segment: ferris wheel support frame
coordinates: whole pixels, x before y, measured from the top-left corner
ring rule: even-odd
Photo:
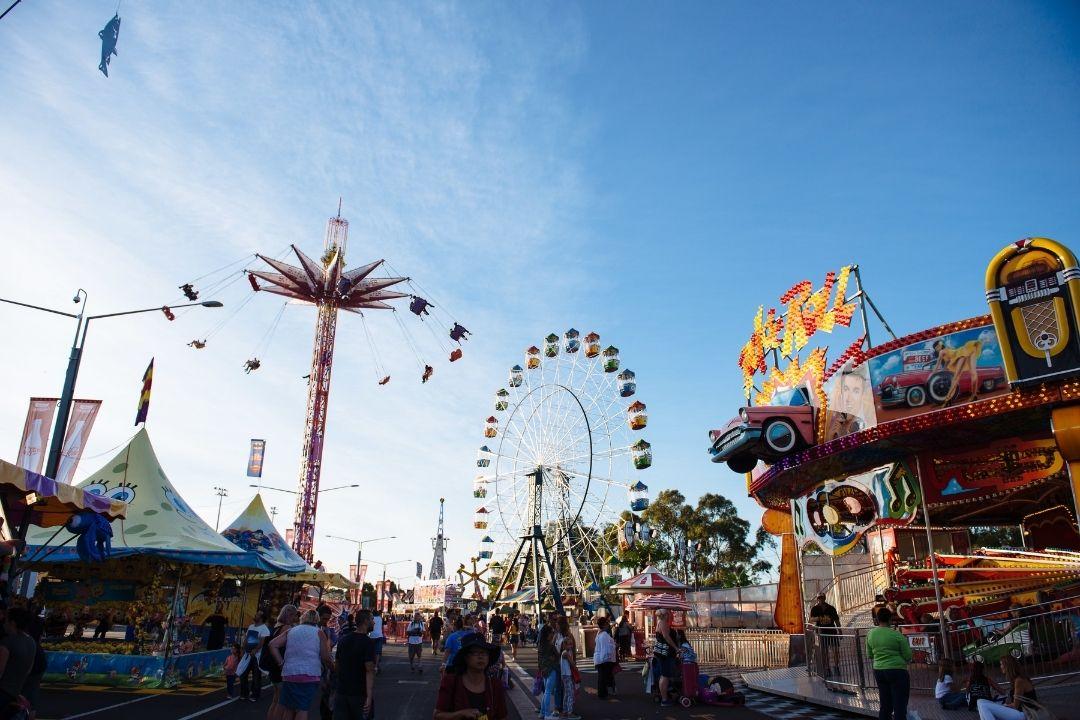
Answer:
[[[520,577],[522,578],[530,555],[533,563],[533,580],[535,592],[535,610],[537,618],[540,619],[541,607],[540,554],[542,550],[544,564],[550,583],[552,597],[557,612],[561,614],[564,610],[558,582],[541,526],[541,503],[544,469],[540,466],[531,474],[534,478],[532,497],[532,516],[533,521],[531,532],[522,536],[512,559],[508,565],[493,598],[497,601],[504,589],[525,547],[529,544],[529,555],[524,559]],[[519,580],[516,590],[521,589]]]

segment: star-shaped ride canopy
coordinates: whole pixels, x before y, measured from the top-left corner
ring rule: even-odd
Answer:
[[[409,279],[405,277],[371,278],[370,274],[383,263],[381,259],[345,272],[343,259],[338,251],[332,248],[321,262],[310,258],[293,244],[292,249],[301,265],[295,266],[258,254],[257,256],[278,272],[250,271],[250,275],[270,283],[257,288],[265,291],[312,304],[335,303],[340,309],[356,312],[365,309],[394,309],[386,301],[411,296],[407,294],[386,289]]]

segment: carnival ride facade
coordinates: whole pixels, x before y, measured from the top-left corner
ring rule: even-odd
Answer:
[[[820,290],[801,282],[781,298],[785,312],[759,310],[754,329],[739,358],[748,403],[729,424],[709,433],[712,458],[746,475],[749,493],[766,509],[762,526],[782,538],[781,589],[775,618],[778,626],[796,634],[804,629],[798,554],[807,545],[833,557],[859,548],[880,561],[886,578],[876,590],[897,606],[905,624],[933,628],[948,655],[992,659],[1002,653],[1031,654],[1035,645],[1018,616],[1051,613],[1066,625],[1055,655],[1068,659],[1080,644],[1080,533],[1077,528],[1080,446],[1080,270],[1072,251],[1045,238],[1029,238],[1007,246],[989,264],[985,291],[992,314],[942,325],[874,346],[869,341],[866,307],[877,313],[853,267],[829,276]],[[816,332],[849,326],[859,310],[863,334],[830,364],[820,347],[799,358]],[[968,528],[1022,527],[1024,547],[967,549]],[[860,286],[850,298],[845,291],[850,277]],[[947,539],[958,530],[965,540],[955,544]],[[795,391],[806,402],[784,402]]]
[[[495,602],[539,603],[546,594],[558,608],[566,602],[603,602],[604,569],[617,549],[618,508],[629,495],[637,512],[648,506],[648,488],[635,475],[652,464],[651,446],[639,434],[647,425],[646,405],[634,397],[638,389],[635,374],[621,365],[619,350],[613,346],[603,348],[595,331],[582,338],[573,327],[561,335],[553,333],[524,351],[523,365],[512,366],[505,385],[493,394],[493,412],[482,425],[484,441],[477,454],[473,496],[478,503],[473,522],[481,537],[476,559],[499,558],[490,565],[499,577],[492,595]]]

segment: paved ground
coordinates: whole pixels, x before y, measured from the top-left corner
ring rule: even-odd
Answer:
[[[259,703],[240,702],[226,697],[221,678],[188,685],[173,691],[141,690],[109,690],[86,686],[59,684],[43,688],[39,720],[195,720],[264,720],[269,703],[269,688],[265,689]],[[784,720],[838,720],[854,716],[746,690],[747,707],[715,708],[697,705],[687,710],[679,707],[662,708],[644,694],[639,664],[628,664],[625,671],[616,677],[618,693],[614,699],[602,700],[596,696],[596,674],[588,661],[582,664],[583,686],[578,696],[578,713],[587,720],[681,720],[722,718],[726,720],[759,720],[766,717]],[[428,654],[424,659],[425,673],[410,673],[403,646],[387,646],[383,662],[383,671],[376,680],[376,715],[379,720],[429,720],[432,716],[438,681],[438,662]],[[517,684],[509,693],[510,720],[536,720],[538,703],[531,693],[532,676],[535,672],[535,651],[530,648],[519,652],[519,662],[512,666],[517,676]],[[318,720],[318,713],[313,713],[309,720]]]

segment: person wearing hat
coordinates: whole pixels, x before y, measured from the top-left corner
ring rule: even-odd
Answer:
[[[471,720],[483,718],[487,720],[505,720],[508,716],[504,689],[499,679],[489,677],[487,669],[498,661],[500,649],[489,644],[478,634],[469,634],[463,640],[448,671],[441,679],[433,720]]]

